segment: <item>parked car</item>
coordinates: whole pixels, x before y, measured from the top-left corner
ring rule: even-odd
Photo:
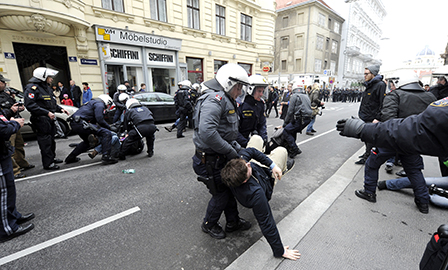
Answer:
[[[60,125],[62,130],[66,136],[70,133],[71,129],[67,119],[69,116],[64,113],[62,113],[56,112],[55,114],[56,118]],[[30,113],[26,108],[24,111],[20,112],[20,116],[25,119],[25,124],[20,130],[23,135],[33,134],[33,131],[31,127],[30,117]],[[23,92],[16,89],[10,87],[10,88],[5,90],[11,90],[15,93],[15,97],[17,102],[23,102],[23,96],[24,98]],[[78,109],[77,107],[64,105],[60,104],[61,107],[69,112],[70,114],[71,115],[77,111]]]
[[[133,96],[133,98],[137,99],[140,103],[148,108],[153,114],[154,118],[156,122],[161,122],[174,121],[178,118],[175,113],[176,111],[176,107],[174,101],[174,97],[168,94],[159,92],[148,92],[144,93],[138,93]]]

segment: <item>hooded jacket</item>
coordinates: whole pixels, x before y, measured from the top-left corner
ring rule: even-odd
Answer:
[[[386,84],[382,80],[382,75],[376,75],[372,80],[364,82],[364,85],[366,88],[363,94],[358,114],[359,118],[366,122],[371,122],[375,119],[381,120],[381,111],[383,100],[385,96]]]

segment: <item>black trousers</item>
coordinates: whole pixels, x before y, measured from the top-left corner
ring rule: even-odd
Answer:
[[[16,223],[17,219],[21,217],[21,214],[17,211],[16,206],[16,191],[13,170],[12,161],[9,157],[0,161],[1,168],[0,173],[0,216],[1,220],[0,227],[0,237],[5,237],[10,235],[18,229],[18,225]]]
[[[38,143],[41,153],[42,164],[44,168],[47,168],[53,163],[56,156],[55,152],[56,146],[55,137],[56,131],[55,124],[54,120],[52,120],[47,116],[40,116],[36,117],[32,116],[30,120],[32,124],[33,129],[36,134]]]
[[[91,133],[97,136],[101,142],[102,146],[102,151],[103,155],[110,155],[111,149],[111,145],[112,135],[111,131],[105,128],[97,126],[99,131],[94,131],[90,129],[84,129],[81,121],[77,123],[72,120],[71,125],[72,130],[78,134],[82,140],[82,142],[78,144],[74,150],[68,155],[75,157],[89,149],[89,144],[88,137]]]
[[[142,139],[140,136],[138,132],[140,132],[141,136],[146,138],[147,148],[147,153],[153,152],[154,146],[155,135],[154,135],[157,128],[156,127],[153,123],[144,122],[137,125],[138,133],[135,128],[133,128],[128,132],[128,136],[126,138],[122,143],[120,153],[124,155],[129,154],[130,150],[135,142]]]

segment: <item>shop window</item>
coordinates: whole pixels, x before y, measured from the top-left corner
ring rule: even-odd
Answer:
[[[241,14],[241,39],[247,41],[251,41],[251,35],[252,21],[252,17],[248,16],[244,14]]]
[[[124,9],[123,0],[101,0],[102,2],[102,7],[105,9],[107,9],[120,12],[124,12]]]
[[[196,58],[192,58],[186,57],[188,72],[188,79],[192,84],[195,83],[199,83],[199,84],[203,82],[203,59]]]
[[[152,19],[164,22],[167,22],[166,9],[166,0],[150,0],[150,4],[151,18]]]
[[[196,29],[200,29],[199,18],[199,0],[187,0],[188,21],[188,27]]]
[[[214,60],[214,72],[216,75],[217,70],[222,66],[228,63],[227,62],[227,61],[218,60]]]
[[[225,7],[218,5],[216,5],[216,33],[220,35],[225,35]]]
[[[252,64],[240,63],[237,64],[241,66],[245,69],[249,76],[253,75],[252,74]]]

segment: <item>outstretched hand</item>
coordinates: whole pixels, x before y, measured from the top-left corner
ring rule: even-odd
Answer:
[[[284,246],[284,250],[285,250],[283,255],[281,256],[287,259],[294,260],[300,259],[301,254],[300,254],[298,250],[291,250],[290,251],[289,246]]]
[[[276,164],[272,170],[272,174],[273,173],[275,179],[277,180],[281,180],[282,175],[282,171]]]

